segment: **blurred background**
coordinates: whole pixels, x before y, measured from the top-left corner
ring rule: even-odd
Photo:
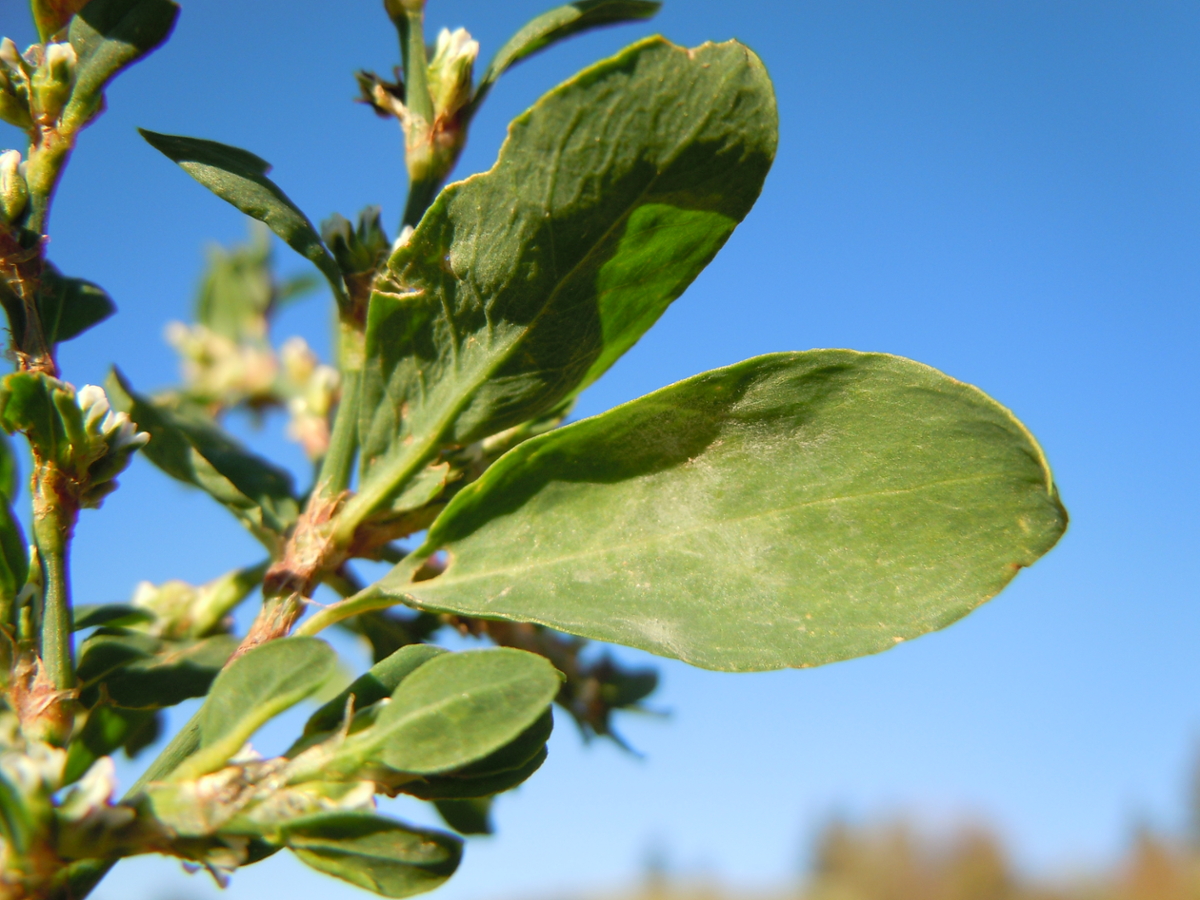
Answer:
[[[584,396],[576,415],[589,415],[683,377],[765,352],[833,346],[905,354],[979,386],[1021,416],[1046,449],[1073,521],[1063,543],[995,600],[953,627],[866,659],[805,671],[723,676],[619,649],[622,662],[659,667],[658,716],[625,715],[615,724],[635,754],[602,739],[587,746],[561,714],[544,769],[496,807],[497,836],[470,840],[461,872],[437,893],[441,900],[506,900],[518,897],[660,897],[987,898],[1034,896],[1193,897],[1197,860],[1189,842],[1189,775],[1200,737],[1198,400],[1200,241],[1200,6],[1190,2],[785,0],[668,0],[656,21],[583,36],[523,64],[502,79],[475,122],[459,176],[491,166],[509,120],[564,77],[652,31],[686,45],[737,37],[761,54],[777,86],[781,125],[780,152],[760,202],[713,264],[639,345]],[[244,239],[247,223],[139,139],[134,126],[236,143],[275,163],[274,178],[314,221],[379,203],[393,235],[405,192],[399,129],[353,101],[355,68],[389,72],[399,59],[394,33],[377,0],[189,0],[166,47],[114,83],[107,112],[82,138],[56,201],[50,255],[63,271],[104,285],[121,313],[62,349],[64,378],[99,384],[114,361],[144,390],[175,381],[177,360],[161,336],[167,322],[188,317],[205,245]],[[101,513],[84,512],[73,555],[77,603],[125,601],[141,579],[202,582],[259,558],[255,543],[223,510],[137,460]],[[481,43],[483,59],[552,0],[429,0],[429,28],[466,26]],[[162,859],[122,862],[94,896],[105,900],[217,897],[212,881]],[[366,897],[281,855],[236,874],[227,898]],[[328,358],[329,297],[312,297],[281,314],[276,337],[300,333]],[[247,441],[308,477],[302,453],[282,438],[283,418],[230,423]],[[0,0],[0,29],[23,46],[34,39],[24,2]],[[265,753],[285,747],[303,709],[255,740]],[[417,802],[393,804],[395,815],[435,822]],[[308,265],[281,246],[276,254],[285,275]],[[342,642],[350,666],[366,666],[363,649]],[[0,146],[19,146],[17,132],[0,125]],[[139,769],[120,767],[124,786]]]

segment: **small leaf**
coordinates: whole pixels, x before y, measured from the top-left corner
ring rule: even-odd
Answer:
[[[339,727],[345,715],[347,698],[355,696],[354,711],[360,710],[385,698],[390,697],[403,680],[420,666],[446,652],[443,648],[428,644],[414,644],[400,649],[373,667],[349,685],[346,689],[315,712],[306,723],[303,733],[305,737],[334,730]]]
[[[501,648],[440,655],[424,664],[402,682],[370,730],[372,740],[380,749],[381,761],[397,771],[418,774],[433,774],[457,769],[486,756],[514,740],[543,714],[559,688],[560,676],[546,659],[518,650]]]
[[[38,297],[38,303],[43,332],[47,343],[52,346],[75,337],[116,313],[115,304],[102,288],[86,280],[62,276],[53,265],[47,264],[43,272]]]
[[[431,528],[425,546],[380,583],[381,589],[430,610],[543,624],[568,633],[632,646],[708,668],[744,671],[815,665],[877,652],[954,622],[994,595],[1054,545],[1067,524],[1043,451],[1011,413],[977,390],[918,363],[889,355],[821,350],[768,355],[693,377],[602,414],[522,443],[456,496]],[[449,566],[432,580],[406,583],[414,565],[437,550],[448,551]]]
[[[228,635],[219,635],[195,641],[165,641],[148,634],[103,627],[81,644],[78,671],[82,700],[85,705],[94,705],[103,693],[116,705],[128,708],[152,709],[170,707],[190,698],[204,696],[214,679],[237,646],[237,639]]]
[[[101,605],[86,605],[75,607],[73,619],[73,630],[78,631],[93,627],[104,626],[120,627],[152,622],[155,616],[147,610],[126,604],[103,604]]]
[[[298,518],[298,504],[294,497],[291,475],[246,450],[214,424],[198,416],[156,404],[134,392],[118,370],[114,369],[106,385],[106,391],[114,408],[128,413],[139,429],[150,433],[151,437],[143,452],[157,467],[178,480],[202,489],[228,508],[269,550],[278,551],[288,529]]]
[[[461,840],[448,834],[420,829],[367,813],[335,812],[303,819],[288,826],[285,832],[287,845],[301,861],[313,868],[385,897],[401,898],[435,889],[454,873],[461,858]]]
[[[175,780],[187,780],[219,768],[266,722],[318,690],[336,672],[336,655],[326,643],[316,638],[296,637],[276,640],[256,647],[235,660],[217,676],[200,712],[200,748],[174,772]]]
[[[9,603],[14,600],[26,582],[28,575],[29,549],[21,527],[8,501],[7,497],[0,495],[0,597]],[[0,608],[9,608],[6,603],[0,603]]]
[[[444,800],[434,801],[434,805],[442,819],[458,833],[466,835],[489,835],[493,833],[491,818],[492,797],[482,797],[473,799],[459,800]]]
[[[201,184],[246,214],[264,223],[298,253],[312,261],[327,279],[341,305],[346,299],[339,268],[325,247],[312,223],[267,175],[271,165],[248,151],[209,140],[162,134],[139,128],[140,133],[150,144],[179,165]]]
[[[400,791],[420,799],[431,801],[447,799],[473,799],[492,796],[516,787],[529,778],[544,762],[547,757],[547,750],[543,746],[531,760],[519,768],[471,778],[463,778],[452,776],[432,776],[419,780],[406,782],[398,787]]]
[[[69,746],[63,780],[63,784],[71,784],[84,774],[97,759],[107,756],[124,747],[131,756],[145,744],[144,736],[154,734],[157,713],[152,710],[119,708],[100,703],[89,712],[84,727],[72,740]]]
[[[511,742],[482,759],[451,773],[431,776],[419,781],[400,784],[400,790],[423,799],[489,797],[516,786],[533,774],[546,758],[546,747],[553,725],[552,712],[548,709],[537,721]]]
[[[91,0],[69,21],[68,38],[77,55],[75,84],[63,115],[64,127],[76,131],[103,107],[103,88],[119,71],[152,51],[164,42],[173,28],[180,8],[171,0]]]
[[[47,42],[68,24],[72,16],[85,6],[88,0],[31,0],[31,10],[38,33],[43,44]]]
[[[600,27],[652,18],[659,10],[662,3],[646,0],[579,0],[550,10],[532,19],[507,41],[495,55],[481,77],[472,102],[472,112],[480,105],[495,82],[505,71],[517,63],[556,43],[576,34]]]
[[[4,432],[0,429],[0,493],[10,501],[15,498],[19,489],[19,469],[12,446],[11,442]]]
[[[776,142],[776,108],[771,84],[759,59],[736,42],[687,50],[652,37],[591,68],[550,92],[514,123],[493,169],[444,189],[410,238],[391,258],[370,302],[360,428],[363,476],[359,504],[388,498],[444,445],[467,444],[545,413],[599,376],[646,331],[702,270],[754,204],[773,158]]]
[[[28,851],[37,831],[37,823],[33,821],[25,805],[24,798],[21,793],[0,770],[0,836],[16,853],[19,861]]]

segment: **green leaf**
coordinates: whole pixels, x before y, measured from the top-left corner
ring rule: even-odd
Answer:
[[[514,740],[543,714],[559,688],[560,677],[551,664],[542,657],[515,649],[498,648],[440,655],[424,664],[402,682],[388,704],[383,708],[370,732],[370,741],[381,748],[380,758],[394,770],[415,774],[433,774],[457,769],[484,757]]]
[[[0,493],[10,501],[15,498],[19,487],[19,469],[11,442],[1,429],[0,431]]]
[[[494,168],[443,190],[408,242],[394,254],[370,301],[361,437],[364,488],[348,507],[376,505],[396,490],[442,445],[464,444],[536,417],[595,379],[638,339],[708,263],[758,197],[776,146],[776,112],[772,87],[760,60],[736,42],[687,50],[652,37],[585,71],[551,92],[514,122]]]
[[[22,528],[11,507],[6,496],[0,496],[0,597],[11,603],[25,585],[28,575],[29,550]],[[9,608],[4,604],[0,603],[0,608]]]
[[[41,42],[46,43],[55,35],[68,24],[72,16],[85,6],[88,0],[31,0],[31,11]]]
[[[398,787],[402,791],[427,800],[458,798],[478,799],[491,796],[514,787],[526,780],[544,761],[547,754],[545,746],[553,727],[552,711],[548,708],[538,720],[508,744],[476,762],[448,774],[431,776],[419,781],[404,783]]]
[[[219,635],[195,641],[165,641],[145,633],[104,627],[81,643],[77,675],[84,705],[94,705],[99,699],[102,691],[120,707],[148,709],[170,707],[190,698],[203,696],[238,644],[237,639],[229,635]]]
[[[472,102],[472,112],[480,105],[495,82],[507,69],[542,50],[573,35],[600,27],[651,18],[659,11],[662,3],[645,0],[580,0],[550,10],[534,18],[509,39],[494,56],[481,77]]]
[[[952,623],[994,595],[1054,545],[1067,520],[1042,451],[1013,415],[978,390],[918,363],[889,355],[821,350],[764,356],[688,379],[602,414],[522,443],[456,496],[432,527],[425,546],[383,580],[380,588],[421,607],[468,615],[540,623],[562,631],[648,650],[707,668],[747,671],[814,665],[869,654]],[[416,561],[441,548],[449,553],[445,574],[420,583],[405,583]]]
[[[213,247],[210,251],[195,305],[196,321],[236,343],[248,340],[264,341],[266,337],[266,318],[274,299],[270,239],[268,229],[254,221],[250,241],[229,248]]]
[[[354,710],[358,711],[391,695],[405,678],[426,662],[446,652],[443,648],[427,644],[413,644],[400,649],[373,667],[349,685],[346,689],[315,712],[306,723],[303,733],[305,737],[335,730],[342,723],[346,710],[346,701],[352,694],[355,698]]]
[[[83,728],[70,742],[62,783],[70,784],[79,779],[98,758],[110,755],[123,746],[131,756],[147,744],[146,737],[153,739],[158,714],[153,710],[120,708],[101,704],[90,710]]]
[[[434,889],[450,877],[456,869],[461,858],[461,840],[445,833],[420,829],[367,813],[335,812],[304,819],[290,825],[285,832],[287,845],[301,861],[315,869],[386,897],[403,898]]]
[[[312,223],[267,175],[271,168],[270,164],[248,151],[209,140],[162,134],[139,128],[140,133],[150,144],[179,165],[200,183],[244,213],[264,223],[298,253],[313,262],[326,278],[341,305],[347,303],[338,265],[326,249]]]
[[[74,632],[93,627],[104,626],[126,626],[154,622],[155,616],[145,609],[126,604],[102,604],[98,605],[86,605],[75,607],[72,624]]]
[[[21,793],[0,770],[0,836],[16,853],[19,862],[28,851],[37,833],[37,823],[32,820]]]
[[[547,757],[547,750],[543,746],[530,761],[518,768],[470,778],[451,776],[431,776],[422,780],[409,781],[399,785],[398,790],[420,799],[431,801],[450,799],[475,799],[492,796],[516,787],[529,778],[543,763]]]
[[[200,743],[197,752],[181,764],[174,774],[176,781],[193,778],[219,768],[267,721],[316,692],[336,672],[336,654],[325,642],[315,638],[296,637],[276,640],[256,647],[235,660],[217,677],[200,712]]]
[[[152,51],[164,42],[171,32],[179,12],[179,6],[171,0],[91,0],[70,22],[67,36],[78,58],[74,88],[63,114],[64,128],[75,130],[82,126],[103,107],[103,88],[119,71]]]
[[[115,305],[107,293],[97,285],[82,279],[63,277],[53,265],[47,264],[43,271],[38,298],[38,304],[45,340],[52,346],[75,337],[116,313]]]
[[[434,801],[434,805],[442,819],[458,833],[466,835],[489,835],[493,833],[491,818],[492,797],[482,797],[473,799],[457,800],[444,800]]]
[[[291,475],[246,450],[215,425],[197,415],[156,404],[134,392],[115,368],[106,384],[106,391],[114,408],[128,413],[139,429],[150,433],[151,437],[143,452],[157,467],[178,480],[202,489],[228,508],[271,551],[280,549],[286,532],[298,517],[298,504],[294,497]]]

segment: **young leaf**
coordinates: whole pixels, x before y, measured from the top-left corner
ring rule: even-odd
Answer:
[[[385,897],[402,898],[434,889],[453,874],[461,860],[462,841],[452,835],[420,829],[367,813],[335,812],[315,816],[290,824],[285,831],[287,845],[301,861],[313,868]]]
[[[39,312],[46,341],[51,346],[73,338],[115,314],[116,308],[108,294],[100,287],[83,279],[63,277],[52,264],[47,264],[42,275],[38,299]]]
[[[115,368],[106,384],[107,394],[114,408],[128,413],[139,429],[151,433],[151,439],[143,452],[158,467],[172,477],[202,489],[228,508],[268,549],[277,550],[289,526],[296,521],[298,510],[289,474],[243,448],[215,425],[196,416],[155,404],[135,393]]]
[[[363,489],[346,509],[373,506],[396,489],[440,446],[470,442],[535,417],[596,378],[639,338],[706,265],[754,203],[773,158],[777,131],[774,95],[759,58],[736,42],[687,50],[652,37],[585,71],[552,91],[514,122],[494,168],[443,190],[406,245],[398,249],[371,299],[361,428]]]
[[[216,678],[200,712],[200,748],[174,772],[175,780],[194,778],[216,769],[237,752],[258,728],[274,717],[315,692],[326,682],[336,669],[336,655],[326,643],[314,638],[297,637],[276,640],[256,647],[234,661]]]
[[[495,82],[507,69],[542,50],[571,36],[595,28],[651,18],[660,10],[661,3],[648,0],[579,0],[550,10],[534,18],[509,39],[494,56],[481,77],[472,102],[472,110],[477,109]]]
[[[560,686],[560,677],[548,660],[519,650],[499,648],[440,655],[424,664],[402,682],[370,730],[370,741],[379,748],[382,762],[398,771],[416,774],[432,774],[454,770],[487,756],[515,739],[544,713]]]
[[[431,801],[453,799],[476,799],[493,796],[516,787],[525,781],[540,768],[547,757],[547,750],[542,746],[531,760],[517,768],[474,777],[459,777],[455,775],[432,776],[422,779],[403,783],[397,788],[402,792],[420,799]]]
[[[0,598],[11,603],[25,584],[28,576],[29,550],[20,523],[14,514],[6,496],[0,495]],[[7,608],[6,604],[0,601],[0,608]]]
[[[40,38],[43,43],[47,42],[63,28],[67,25],[71,19],[89,0],[31,0],[31,11]]]
[[[325,247],[312,223],[267,175],[271,168],[270,164],[250,152],[214,141],[156,133],[145,129],[138,130],[150,144],[176,163],[200,183],[246,214],[264,223],[298,253],[313,262],[326,278],[340,304],[347,302],[340,272],[336,263]]]
[[[80,697],[85,705],[94,705],[103,693],[116,705],[128,708],[152,709],[172,706],[190,698],[204,696],[213,681],[237,646],[239,640],[229,635],[219,635],[196,641],[165,641],[145,633],[105,627],[81,643],[77,675],[81,691]]]
[[[439,517],[414,561],[443,548],[450,556],[443,575],[407,584],[413,562],[397,567],[379,587],[420,607],[468,615],[541,623],[561,631],[637,647],[707,668],[747,671],[814,665],[869,654],[952,623],[995,594],[1054,545],[1067,521],[1042,450],[1012,414],[977,390],[918,363],[888,355],[824,350],[768,355],[694,377],[604,413],[520,444],[453,500]]]
[[[306,723],[303,734],[308,736],[334,730],[341,724],[346,712],[346,701],[352,694],[355,698],[353,709],[357,711],[392,695],[402,681],[422,665],[447,651],[443,648],[428,644],[414,644],[400,649],[384,660],[378,663],[349,685],[346,689],[315,712]]]
[[[444,822],[460,834],[469,835],[489,835],[493,833],[491,818],[492,797],[482,797],[473,799],[457,800],[442,800],[434,801],[434,805]]]
[[[10,440],[1,428],[0,430],[0,494],[10,501],[15,498],[19,487],[19,470]]]
[[[74,87],[63,115],[64,127],[73,130],[83,126],[103,106],[103,88],[119,71],[156,48],[169,36],[179,12],[179,6],[171,0],[91,0],[69,21],[68,38],[78,58]]]

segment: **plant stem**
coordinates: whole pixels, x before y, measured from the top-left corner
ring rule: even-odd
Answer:
[[[43,570],[43,599],[39,625],[39,646],[41,659],[47,675],[57,690],[68,690],[74,686],[71,639],[72,631],[72,616],[68,570],[69,545],[77,514],[56,488],[63,476],[52,463],[41,462],[36,465],[34,489],[33,530]]]

